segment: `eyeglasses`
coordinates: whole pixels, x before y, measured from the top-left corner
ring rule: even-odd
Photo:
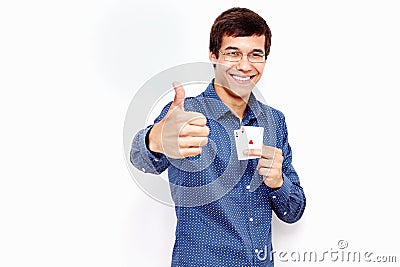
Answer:
[[[217,51],[220,53],[224,56],[224,60],[226,61],[235,62],[239,62],[243,57],[243,55],[246,55],[249,62],[256,63],[264,63],[266,59],[266,55],[260,52],[253,52],[248,54],[244,54],[241,52],[236,50],[230,51],[222,52],[219,50]]]

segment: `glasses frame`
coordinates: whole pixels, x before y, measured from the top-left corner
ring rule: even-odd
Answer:
[[[243,58],[244,55],[246,55],[248,61],[252,63],[265,63],[267,58],[267,57],[263,52],[263,61],[254,61],[250,60],[249,55],[253,54],[251,53],[245,54],[240,51],[236,51],[241,55],[240,58],[237,60],[226,59],[227,55],[231,52],[223,52],[219,50],[216,50],[224,56],[224,60],[230,62],[240,62]]]

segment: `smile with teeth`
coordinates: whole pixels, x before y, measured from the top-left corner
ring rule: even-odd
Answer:
[[[233,78],[239,81],[247,81],[254,77],[255,76],[249,76],[243,77],[235,75],[231,75]]]

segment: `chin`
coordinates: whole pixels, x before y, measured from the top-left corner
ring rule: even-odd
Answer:
[[[254,84],[251,83],[247,84],[231,84],[231,83],[228,85],[230,86],[225,89],[231,92],[230,94],[235,97],[239,97],[243,99],[243,100],[247,100],[250,95],[253,88],[254,88]]]

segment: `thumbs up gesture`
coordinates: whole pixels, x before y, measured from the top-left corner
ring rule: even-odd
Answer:
[[[203,114],[196,112],[188,112],[184,110],[185,89],[178,82],[174,82],[173,85],[175,92],[175,97],[165,117],[159,122],[154,125],[150,131],[149,136],[149,149],[154,152],[162,153],[171,158],[183,158],[197,155],[201,153],[202,149],[208,142],[209,129],[206,125],[207,120]]]

